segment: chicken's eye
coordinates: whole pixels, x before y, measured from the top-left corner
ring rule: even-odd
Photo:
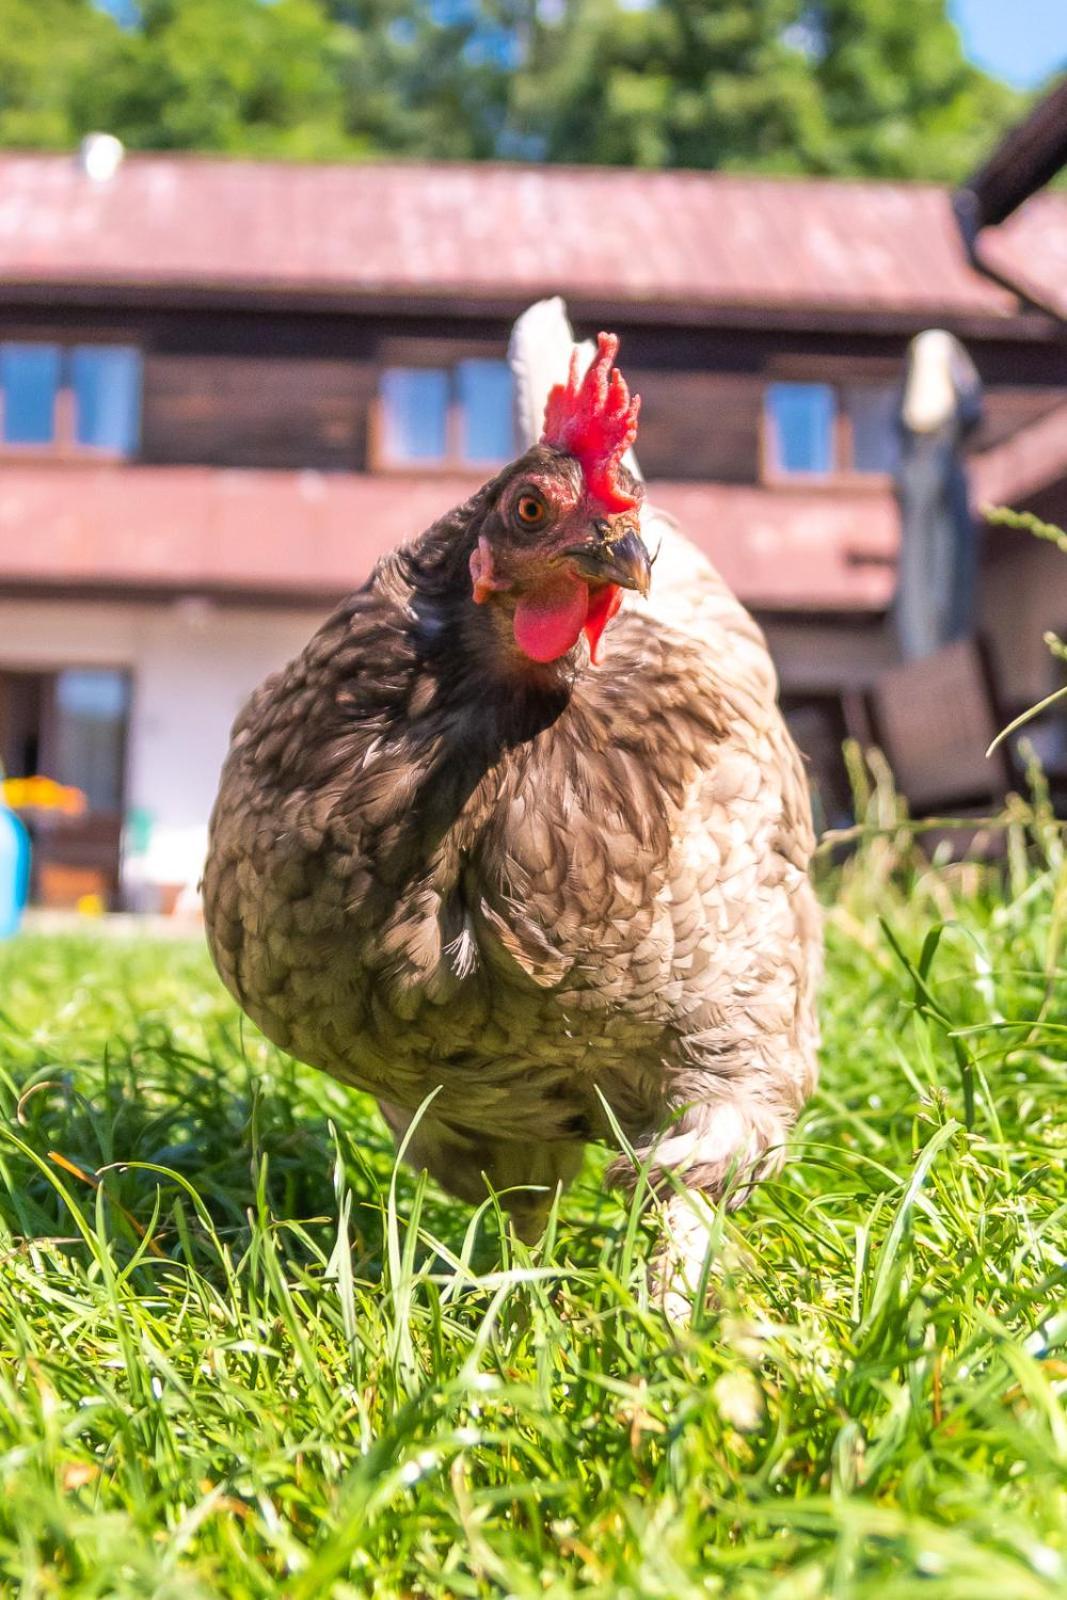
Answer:
[[[548,516],[548,507],[545,501],[538,495],[528,492],[521,495],[516,504],[516,514],[519,521],[525,528],[531,529],[536,528],[544,524]]]

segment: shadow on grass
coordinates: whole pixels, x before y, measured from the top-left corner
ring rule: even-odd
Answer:
[[[44,1170],[12,1145],[0,1160],[0,1222],[20,1238],[80,1241],[62,1189],[73,1199],[93,1227],[99,1189],[107,1199],[110,1238],[134,1251],[150,1229],[155,1253],[175,1257],[186,1254],[189,1241],[209,1243],[189,1201],[191,1188],[211,1221],[211,1232],[239,1259],[252,1238],[254,1214],[277,1225],[299,1224],[285,1250],[301,1254],[301,1235],[328,1253],[337,1229],[340,1194],[349,1194],[353,1272],[371,1282],[381,1275],[385,1248],[385,1206],[395,1159],[393,1142],[367,1097],[349,1093],[349,1114],[331,1117],[310,1105],[302,1070],[281,1061],[279,1074],[239,1084],[160,1042],[135,1057],[111,1058],[101,1067],[42,1068],[23,1086],[7,1126],[64,1182],[61,1190]],[[431,1187],[422,1205],[422,1225],[458,1253],[467,1222],[466,1212]],[[405,1215],[414,1197],[416,1176],[402,1167],[397,1174],[398,1208]],[[194,1263],[203,1272],[216,1249],[212,1240]],[[495,1245],[486,1237],[482,1250],[496,1255]]]

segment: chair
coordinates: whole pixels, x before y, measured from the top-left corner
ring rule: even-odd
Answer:
[[[849,695],[845,714],[850,733],[864,747],[877,746],[885,755],[898,790],[914,817],[979,818],[998,813],[1015,778],[1010,752],[1002,745],[987,758],[986,751],[1007,720],[999,709],[989,651],[981,638],[967,638],[946,646],[930,656],[898,665],[884,671],[867,691]],[[989,857],[1002,853],[1004,835],[965,825],[961,827],[931,830],[923,840],[932,849],[947,841],[955,857],[974,854]]]

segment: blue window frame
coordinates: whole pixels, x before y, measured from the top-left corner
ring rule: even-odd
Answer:
[[[819,383],[776,383],[769,386],[766,397],[773,465],[778,472],[793,475],[828,475],[834,467],[834,432],[836,409],[834,390],[830,385]]]
[[[514,452],[514,434],[511,373],[506,362],[481,359],[462,360],[452,369],[393,367],[383,371],[380,384],[380,453],[386,466],[490,466],[506,462]]]
[[[0,442],[8,446],[79,450],[122,456],[134,455],[140,443],[142,364],[140,352],[131,345],[80,345],[67,349],[51,343],[8,342],[0,345],[0,395],[2,399],[2,424]],[[61,396],[69,396],[69,406],[61,405]]]
[[[132,346],[78,346],[71,350],[69,376],[75,399],[75,442],[82,447],[104,450],[126,456],[133,455],[139,444],[142,379],[141,353]]]
[[[421,464],[443,463],[447,453],[449,387],[447,373],[436,369],[392,368],[382,373],[381,388],[382,444],[386,458],[391,462]]]
[[[464,462],[492,464],[507,462],[514,453],[513,397],[511,373],[507,362],[490,360],[467,360],[456,367],[457,395],[462,425],[460,453]]]
[[[56,404],[61,378],[61,350],[55,345],[23,343],[0,344],[0,386],[3,392],[3,442],[15,445],[49,445],[54,441]]]
[[[886,474],[893,473],[899,453],[898,394],[895,385],[871,383],[846,384],[839,389],[824,383],[783,382],[770,385],[765,395],[770,467],[774,473],[791,476],[827,476],[835,473]]]

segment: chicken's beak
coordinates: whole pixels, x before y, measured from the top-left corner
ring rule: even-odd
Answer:
[[[572,548],[566,552],[584,578],[598,584],[613,584],[647,596],[650,587],[652,563],[647,550],[636,528],[629,528],[619,537],[613,540],[604,539]]]

